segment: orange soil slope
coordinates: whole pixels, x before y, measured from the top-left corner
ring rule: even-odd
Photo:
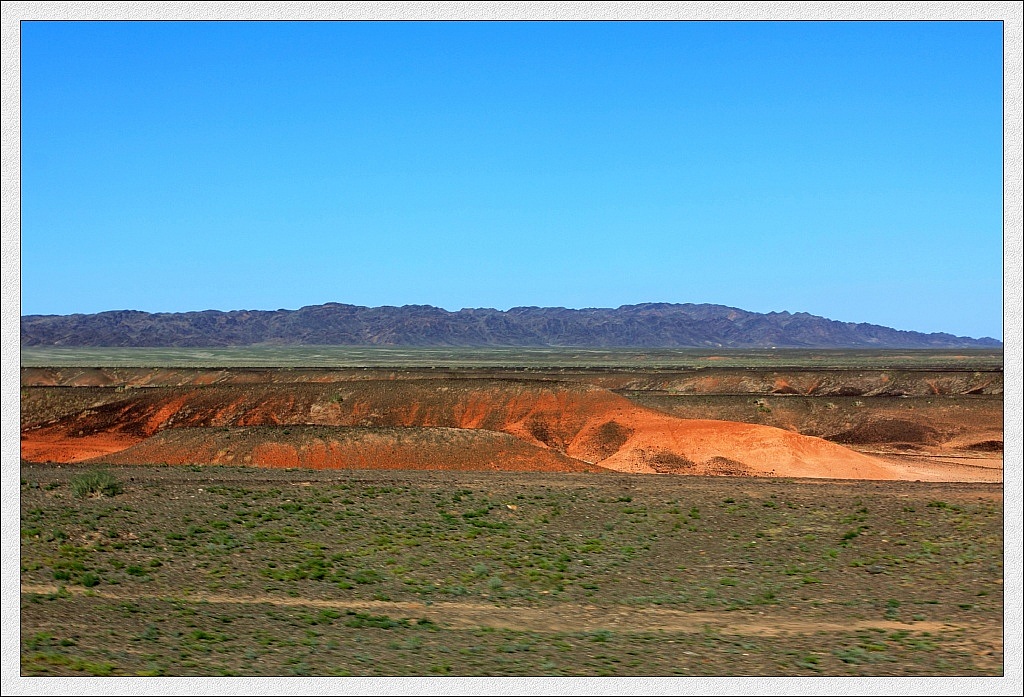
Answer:
[[[77,462],[123,450],[140,441],[137,437],[116,433],[100,433],[87,436],[69,436],[59,431],[49,430],[27,434],[23,433],[21,441],[21,457],[25,460],[35,462],[43,462],[47,461],[64,463]]]
[[[585,472],[608,471],[603,468],[575,460],[555,451],[532,446],[508,434],[490,431],[443,428],[392,428],[378,429],[299,426],[295,427],[247,427],[224,429],[187,428],[166,430],[124,450],[91,461],[112,464],[192,464],[243,465],[266,467],[296,467],[316,469],[404,469],[419,470]]]
[[[601,466],[621,471],[647,473],[754,475],[760,476],[815,477],[850,479],[895,479],[899,476],[888,463],[821,439],[802,435],[772,427],[734,422],[709,420],[682,420],[661,413],[632,413],[620,422],[609,422],[583,430],[567,451],[571,456],[589,459],[602,441],[602,433],[613,429],[627,435],[623,444],[607,457],[599,460]]]
[[[356,427],[440,427],[502,431],[536,447],[620,471],[884,479],[898,478],[898,474],[886,463],[829,442],[766,426],[718,421],[686,420],[640,406],[607,390],[591,386],[544,382],[418,380],[414,381],[369,381],[337,384],[245,385],[141,389],[126,391],[124,399],[43,424],[30,424],[22,431],[23,457],[35,460],[75,461],[94,455],[98,443],[138,443],[165,429],[309,424]],[[69,455],[67,444],[77,438],[92,450],[82,457]]]

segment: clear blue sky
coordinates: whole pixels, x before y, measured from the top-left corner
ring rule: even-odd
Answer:
[[[63,314],[121,309],[167,311],[295,308],[332,301],[366,305],[431,304],[446,308],[518,306],[610,307],[641,302],[710,302],[761,312],[788,310],[915,330],[1002,338],[1002,26],[997,22],[335,23],[24,22],[22,30],[22,314]]]

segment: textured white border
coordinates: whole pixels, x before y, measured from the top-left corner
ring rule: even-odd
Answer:
[[[4,694],[246,694],[294,691],[300,694],[615,694],[1018,694],[1022,678],[1021,607],[1022,505],[1022,303],[1022,11],[1020,2],[361,2],[23,2],[6,0],[2,7],[2,267],[0,290],[2,302],[2,558],[2,690]],[[410,20],[571,20],[776,19],[857,20],[883,19],[960,20],[1002,20],[1004,24],[1004,271],[1005,413],[1004,489],[1005,551],[1005,678],[958,679],[726,678],[547,679],[486,678],[340,679],[74,678],[20,678],[20,573],[14,551],[20,544],[19,464],[20,186],[20,21],[28,19],[143,19]]]

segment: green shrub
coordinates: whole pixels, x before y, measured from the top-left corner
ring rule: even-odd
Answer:
[[[345,623],[346,626],[356,628],[364,628],[369,627],[385,629],[391,629],[397,627],[410,627],[409,621],[404,619],[395,620],[386,615],[374,615],[360,612],[346,611],[350,618]]]
[[[79,498],[90,496],[114,496],[121,493],[123,489],[119,480],[108,472],[102,470],[98,470],[83,474],[73,479],[70,484],[73,495]]]

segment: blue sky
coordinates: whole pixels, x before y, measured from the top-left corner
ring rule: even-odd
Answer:
[[[915,330],[1002,338],[1002,26],[995,22],[639,22],[343,23],[23,22],[22,31],[22,314],[63,314],[121,309],[167,311],[295,308],[332,301],[366,305],[431,304],[446,308],[518,306],[610,307],[641,302],[710,302],[761,312],[788,310]]]

